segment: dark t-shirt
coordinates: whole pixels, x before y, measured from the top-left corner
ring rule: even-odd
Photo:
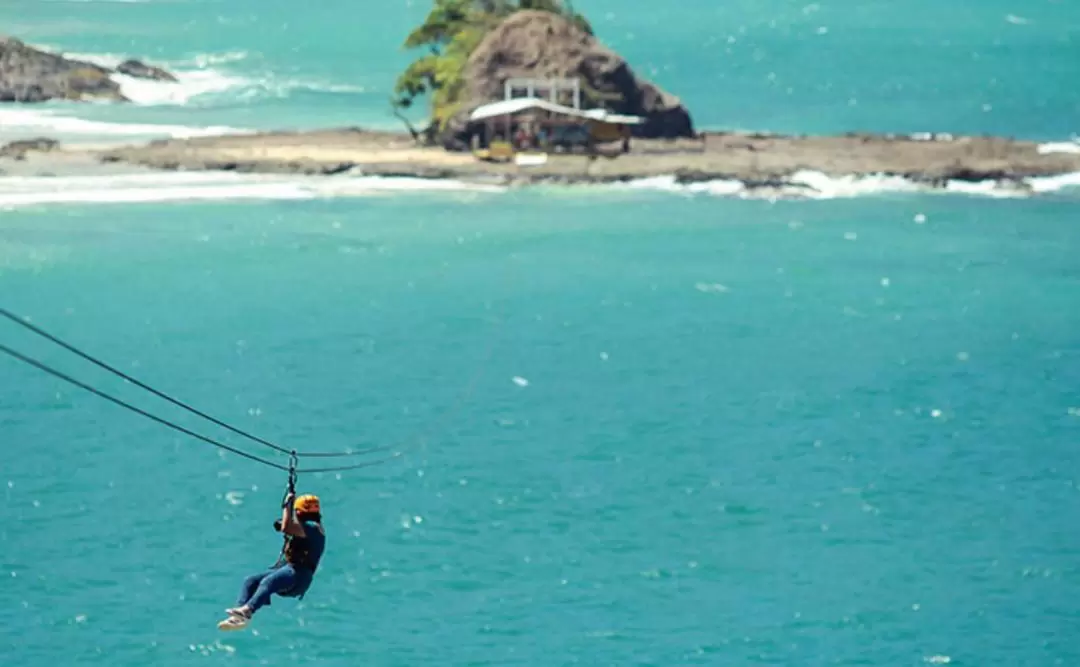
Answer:
[[[320,524],[313,521],[302,522],[305,533],[303,538],[295,536],[291,537],[287,560],[297,566],[305,566],[313,570],[317,568],[325,548],[325,534]],[[302,556],[306,551],[306,557]]]

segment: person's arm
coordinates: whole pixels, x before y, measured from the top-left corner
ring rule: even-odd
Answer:
[[[294,514],[294,504],[295,498],[294,494],[288,494],[285,504],[282,510],[281,527],[282,532],[289,535],[302,538],[306,537],[306,533],[302,524],[297,521]]]

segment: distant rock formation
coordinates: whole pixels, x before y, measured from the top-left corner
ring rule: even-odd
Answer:
[[[31,139],[13,141],[6,144],[0,148],[0,158],[8,158],[19,161],[25,160],[27,153],[34,152],[49,152],[58,148],[60,143],[56,140],[42,137]]]
[[[465,87],[459,111],[451,120],[442,142],[451,148],[462,142],[468,114],[481,105],[503,99],[505,81],[510,78],[578,78],[582,86],[582,106],[604,108],[615,113],[643,116],[647,121],[634,129],[636,135],[649,138],[691,137],[695,133],[689,113],[680,100],[652,83],[637,77],[624,59],[564,17],[550,12],[527,10],[513,13],[488,34],[470,56],[464,74]]]
[[[109,78],[110,70],[91,63],[69,59],[33,48],[14,38],[0,39],[0,102],[41,102],[54,99],[75,100],[103,100],[126,101],[117,84]]]
[[[142,78],[164,81],[176,81],[175,77],[162,69],[146,65],[136,60],[128,60],[115,70],[91,63],[68,58],[31,47],[16,38],[0,37],[0,102],[17,102],[32,103],[53,100],[90,101],[129,101],[121,92],[118,84],[109,77],[118,72]]]
[[[161,81],[172,82],[177,82],[176,77],[170,73],[158,67],[148,65],[137,60],[129,59],[117,66],[116,71],[119,73],[138,78]]]

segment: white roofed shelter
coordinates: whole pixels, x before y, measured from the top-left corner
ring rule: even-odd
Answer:
[[[489,144],[499,133],[503,133],[503,140],[510,141],[515,128],[529,127],[534,143],[541,144],[555,135],[564,136],[566,130],[578,130],[590,147],[596,141],[610,141],[623,139],[625,151],[628,147],[629,126],[644,123],[645,119],[638,116],[615,114],[601,108],[585,110],[537,97],[520,97],[506,99],[476,107],[469,116],[469,124],[478,130],[482,126],[486,135],[484,143]]]
[[[502,116],[513,115],[530,110],[543,110],[551,113],[584,120],[593,120],[599,122],[622,125],[640,124],[644,122],[644,118],[636,116],[615,114],[603,109],[583,110],[558,104],[538,98],[523,97],[504,100],[483,105],[475,109],[470,115],[470,121],[478,121]]]

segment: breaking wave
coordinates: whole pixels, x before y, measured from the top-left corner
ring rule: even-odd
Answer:
[[[858,176],[831,176],[817,171],[799,171],[780,184],[765,186],[752,185],[736,180],[716,180],[693,183],[681,183],[673,176],[667,176],[639,179],[609,186],[616,190],[645,190],[751,199],[803,199],[826,200],[906,193],[947,193],[998,198],[1022,198],[1080,188],[1080,172],[1055,176],[1030,178],[1020,182],[981,181],[949,181],[942,187],[935,187],[902,177],[886,175]]]
[[[449,180],[370,177],[322,177],[259,175],[214,172],[169,172],[131,174],[52,177],[6,177],[0,180],[0,210],[52,204],[87,204],[150,203],[174,201],[285,200],[306,200],[331,197],[357,197],[406,192],[438,192],[465,195],[501,191],[499,187],[475,185]]]
[[[187,58],[165,61],[141,60],[147,64],[161,67],[175,76],[176,82],[141,79],[116,73],[112,77],[120,87],[122,93],[134,103],[141,106],[213,106],[217,104],[273,98],[284,98],[298,91],[347,94],[368,92],[364,86],[279,76],[272,74],[242,74],[231,70],[228,66],[259,59],[248,51],[237,50],[220,53],[196,54]],[[67,52],[65,56],[111,68],[117,67],[126,57],[114,54],[82,53]]]
[[[56,109],[0,109],[0,127],[3,135],[19,134],[24,136],[39,135],[59,137],[67,139],[96,138],[106,141],[117,139],[140,138],[186,138],[248,132],[244,129],[224,126],[191,126],[167,124],[130,123],[90,120],[65,114]]]

